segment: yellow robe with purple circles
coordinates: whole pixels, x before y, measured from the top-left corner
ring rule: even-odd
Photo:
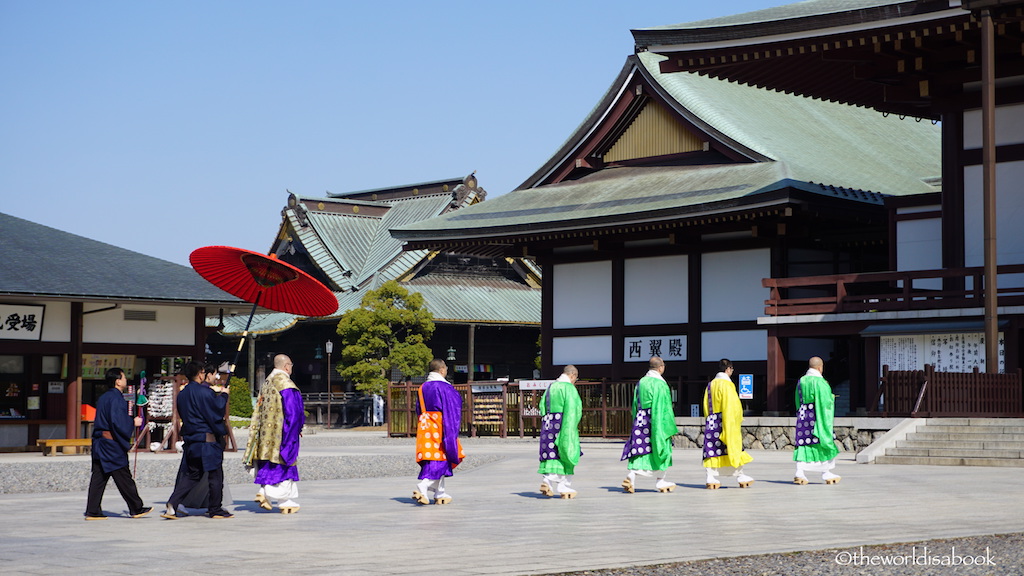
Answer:
[[[721,438],[727,448],[728,454],[704,459],[703,466],[707,468],[719,468],[729,466],[737,468],[754,460],[751,456],[743,450],[743,437],[742,432],[743,410],[735,385],[730,379],[716,378],[710,384],[712,405],[715,412],[722,412],[722,429]],[[709,415],[706,390],[702,402],[704,416]]]

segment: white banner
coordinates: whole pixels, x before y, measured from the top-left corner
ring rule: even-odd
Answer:
[[[38,305],[22,305],[0,304],[0,340],[29,340],[40,341],[41,337],[45,307]]]
[[[686,335],[675,335],[671,336],[624,336],[624,346],[623,359],[627,362],[646,362],[653,356],[659,356],[665,361],[675,361],[686,360]]]

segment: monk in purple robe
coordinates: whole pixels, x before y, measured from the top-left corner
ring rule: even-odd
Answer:
[[[445,489],[445,478],[453,475],[453,470],[462,460],[464,455],[457,437],[461,426],[462,400],[460,395],[446,379],[448,368],[443,360],[435,359],[429,364],[430,373],[420,389],[418,409],[419,415],[416,448],[416,459],[420,466],[419,482],[412,498],[419,504],[429,504],[428,494],[433,492],[435,504],[448,504],[452,499]]]
[[[297,465],[301,434],[305,421],[305,413],[301,394],[290,378],[293,365],[288,355],[278,354],[274,360],[274,368],[261,388],[256,410],[250,430],[250,435],[243,461],[254,473],[254,483],[260,487],[254,500],[265,510],[272,510],[275,500],[281,513],[297,513],[300,507],[297,501],[299,476]]]

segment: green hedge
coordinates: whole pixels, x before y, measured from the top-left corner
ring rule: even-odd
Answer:
[[[229,395],[230,415],[245,418],[251,418],[253,411],[253,405],[251,397],[249,393],[249,385],[247,380],[232,376],[229,383],[230,389]]]

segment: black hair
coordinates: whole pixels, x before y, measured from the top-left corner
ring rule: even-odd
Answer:
[[[197,376],[198,378],[199,373],[204,371],[203,364],[197,361],[190,361],[185,365],[184,370],[185,376],[191,381],[198,381]]]
[[[107,384],[109,388],[114,388],[116,385],[116,381],[121,378],[124,373],[123,369],[119,367],[114,367],[107,370],[105,374],[106,385]]]

